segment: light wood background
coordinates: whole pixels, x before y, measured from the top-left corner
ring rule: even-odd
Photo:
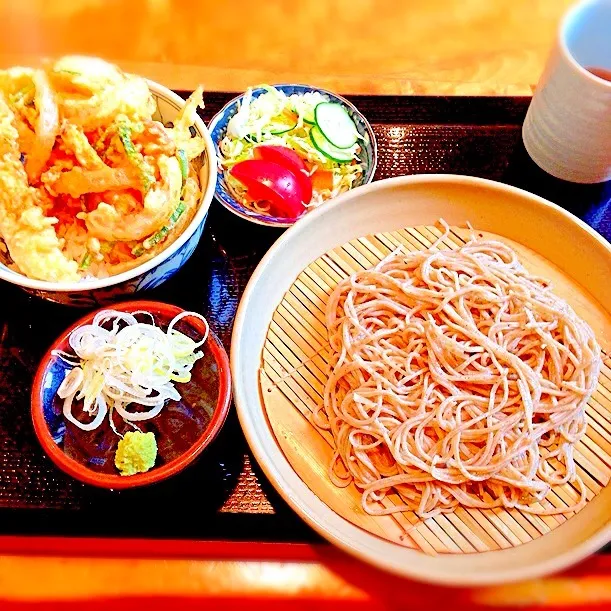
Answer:
[[[36,62],[39,57],[76,52],[101,56],[173,88],[190,89],[202,81],[208,90],[243,90],[246,86],[266,82],[303,82],[347,93],[440,94],[484,95],[489,94],[529,95],[541,72],[559,20],[571,0],[157,0],[1,0],[0,5],[0,66]]]

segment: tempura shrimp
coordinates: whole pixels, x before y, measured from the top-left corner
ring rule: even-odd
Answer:
[[[182,178],[178,160],[174,157],[161,156],[158,161],[160,179],[141,199],[132,193],[124,191],[105,193],[104,198],[92,212],[80,214],[80,218],[84,220],[91,235],[102,240],[113,241],[136,241],[144,239],[159,230],[168,220],[179,204],[182,185]]]
[[[152,120],[142,121],[143,129],[140,133],[136,133],[133,138],[135,146],[139,148],[144,156],[156,157],[163,155],[170,157],[175,155],[177,147],[175,142],[171,138],[162,124]]]
[[[62,116],[85,131],[91,131],[108,124],[116,114],[128,114],[134,117],[149,117],[155,111],[155,103],[144,78],[126,74],[115,66],[96,58],[77,56],[66,56],[47,68],[47,74],[57,93],[58,102]]]
[[[97,152],[89,142],[84,132],[65,120],[62,125],[60,135],[64,147],[74,155],[81,166],[85,169],[90,170],[103,168],[106,166]]]
[[[0,95],[0,232],[9,250],[12,259],[21,272],[32,278],[50,281],[72,282],[78,280],[77,263],[66,258],[61,249],[61,243],[57,236],[53,226],[57,222],[57,218],[44,216],[39,192],[28,185],[28,178],[21,160],[18,142],[18,133],[13,124],[14,115],[4,98]]]

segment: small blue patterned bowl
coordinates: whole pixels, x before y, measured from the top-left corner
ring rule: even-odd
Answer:
[[[190,223],[176,240],[153,258],[137,267],[105,279],[83,280],[77,283],[61,283],[31,279],[5,265],[10,262],[6,253],[0,250],[0,279],[16,284],[27,292],[48,300],[72,306],[89,308],[111,304],[143,290],[155,288],[175,274],[192,255],[202,235],[209,207],[213,198],[217,173],[217,165],[215,149],[209,133],[202,120],[197,117],[194,126],[197,132],[207,143],[201,158],[200,180],[201,198],[199,207]],[[170,90],[152,81],[147,81],[152,95],[157,105],[157,111],[152,118],[164,123],[174,120],[186,102],[182,98]]]
[[[355,185],[355,187],[370,183],[373,179],[377,163],[377,147],[374,133],[368,121],[351,102],[340,96],[323,89],[299,84],[282,84],[273,86],[287,95],[320,92],[329,101],[340,103],[345,107],[357,127],[358,132],[365,137],[360,143],[362,150],[360,155],[364,170],[363,174]],[[296,220],[288,220],[284,217],[277,217],[252,211],[241,204],[233,197],[227,186],[224,174],[224,169],[218,163],[218,177],[215,193],[215,197],[229,210],[240,217],[259,224],[278,227],[287,227],[293,225]],[[217,152],[219,144],[226,134],[228,122],[237,111],[240,103],[245,93],[229,101],[209,122],[208,127]],[[253,98],[257,97],[267,90],[261,88],[253,88]]]

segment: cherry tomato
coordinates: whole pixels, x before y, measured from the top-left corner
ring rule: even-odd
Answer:
[[[276,145],[259,145],[254,150],[254,158],[274,162],[291,171],[295,174],[299,182],[303,196],[303,202],[307,204],[311,201],[312,195],[312,183],[303,159],[292,149],[284,146]]]
[[[278,164],[270,161],[254,159],[239,162],[230,170],[231,174],[245,186],[249,197],[256,201],[268,201],[271,206],[271,213],[275,215],[290,218],[296,218],[304,211],[303,196],[298,179],[293,172]]]

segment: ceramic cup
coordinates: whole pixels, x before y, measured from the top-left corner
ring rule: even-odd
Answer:
[[[560,26],[557,41],[535,92],[523,126],[523,138],[525,147],[534,162],[548,173],[558,178],[577,183],[600,183],[611,179],[611,0],[586,0],[575,5],[565,16]]]

